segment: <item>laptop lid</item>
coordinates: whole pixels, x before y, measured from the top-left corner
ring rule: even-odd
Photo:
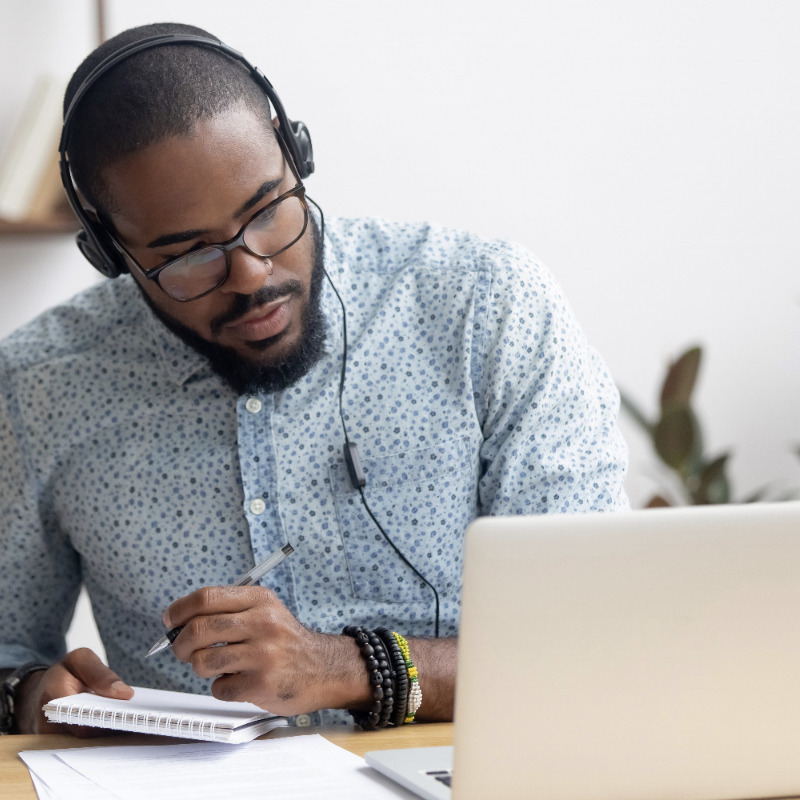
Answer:
[[[458,799],[535,797],[539,800],[634,800],[775,797],[800,793],[800,502],[636,511],[625,513],[477,519],[467,532],[455,719],[453,797]]]

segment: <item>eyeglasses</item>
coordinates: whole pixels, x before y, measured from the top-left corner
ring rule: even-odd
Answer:
[[[175,258],[151,270],[144,270],[122,244],[112,237],[115,244],[134,268],[145,278],[154,281],[170,297],[181,302],[196,300],[219,288],[229,277],[231,268],[231,251],[241,246],[253,255],[265,259],[271,259],[287,250],[303,236],[308,225],[308,208],[305,197],[305,189],[284,150],[285,163],[289,164],[298,184],[268,204],[244,225],[234,237],[223,243],[208,245]],[[282,150],[284,145],[278,137]]]

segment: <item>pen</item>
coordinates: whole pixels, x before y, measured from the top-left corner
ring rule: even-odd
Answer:
[[[242,575],[235,581],[234,586],[248,586],[253,584],[283,561],[289,555],[294,551],[293,545],[287,543],[270,555],[264,560]],[[170,647],[181,631],[183,626],[179,626],[170,630],[154,644],[148,652],[146,657],[149,657]]]

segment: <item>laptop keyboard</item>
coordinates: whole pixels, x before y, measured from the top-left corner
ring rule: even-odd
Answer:
[[[448,770],[434,770],[426,772],[427,775],[432,777],[446,786],[451,788],[452,772]]]

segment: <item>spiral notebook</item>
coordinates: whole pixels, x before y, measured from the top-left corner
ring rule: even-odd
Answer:
[[[210,696],[138,687],[134,687],[134,697],[129,700],[107,698],[91,693],[82,693],[53,700],[42,706],[47,719],[55,723],[62,723],[225,743],[239,743],[249,741],[275,728],[288,725],[286,719],[249,703],[222,701]]]

